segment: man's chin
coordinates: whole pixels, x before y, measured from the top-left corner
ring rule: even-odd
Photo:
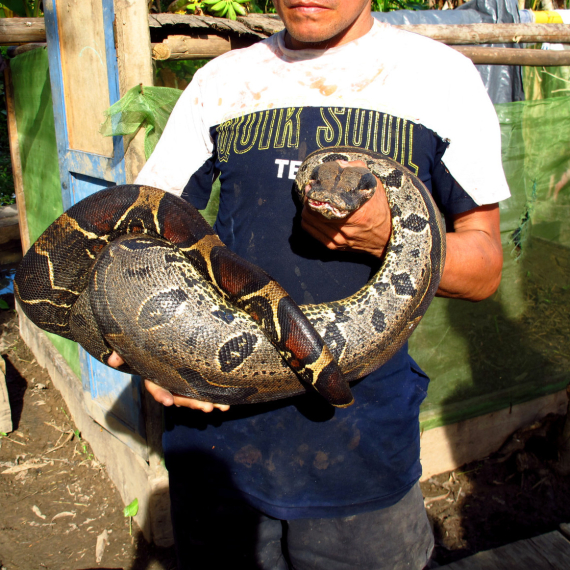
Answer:
[[[308,48],[319,49],[326,49],[328,43],[339,34],[327,27],[325,22],[320,21],[318,22],[312,22],[308,25],[287,27],[288,34],[294,49]]]

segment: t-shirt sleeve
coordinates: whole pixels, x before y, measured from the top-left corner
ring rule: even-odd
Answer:
[[[451,217],[469,211],[479,206],[473,199],[457,182],[443,163],[442,158],[448,147],[449,144],[437,137],[434,164],[431,173],[431,178],[432,194],[438,206],[443,214],[447,217]]]
[[[198,72],[191,83],[180,97],[169,119],[165,129],[153,153],[137,177],[134,183],[156,187],[180,196],[192,177],[199,178],[198,182],[204,189],[204,193],[210,194],[213,174],[213,141],[205,118],[204,105]]]
[[[500,125],[494,108],[485,89],[479,74],[471,62],[466,61],[460,68],[460,72],[450,77],[448,99],[449,103],[448,112],[444,120],[446,141],[449,145],[442,157],[442,168],[450,172],[460,188],[478,205],[493,204],[511,196],[502,166]]]

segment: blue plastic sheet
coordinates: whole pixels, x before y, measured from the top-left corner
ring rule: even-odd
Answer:
[[[373,13],[375,19],[394,25],[421,24],[439,24],[443,25],[489,23],[520,23],[518,6],[516,0],[472,0],[454,10],[403,10],[386,13]],[[524,96],[521,71],[520,66],[494,65],[476,65],[491,99],[496,104],[524,100]],[[493,44],[494,47],[519,47],[519,44]]]

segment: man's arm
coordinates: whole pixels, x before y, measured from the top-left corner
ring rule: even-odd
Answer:
[[[499,207],[497,203],[478,207],[453,217],[454,232],[447,233],[447,252],[443,275],[437,292],[439,296],[479,301],[491,296],[498,288],[501,278],[503,259],[500,232]]]

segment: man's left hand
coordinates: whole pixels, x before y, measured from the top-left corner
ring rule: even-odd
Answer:
[[[229,405],[211,403],[198,400],[189,397],[174,395],[165,389],[145,378],[145,388],[154,399],[159,403],[166,406],[186,407],[195,410],[199,410],[206,413],[210,413],[215,409],[222,411],[228,411]],[[107,364],[116,369],[125,363],[124,359],[114,350],[108,359]]]
[[[382,257],[391,234],[391,215],[389,206],[382,183],[377,178],[377,188],[372,198],[357,210],[345,218],[333,220],[326,218],[309,208],[306,199],[302,214],[302,227],[311,235],[332,250],[346,250],[367,252],[377,257]],[[350,166],[367,166],[363,161],[338,161],[343,168]]]

